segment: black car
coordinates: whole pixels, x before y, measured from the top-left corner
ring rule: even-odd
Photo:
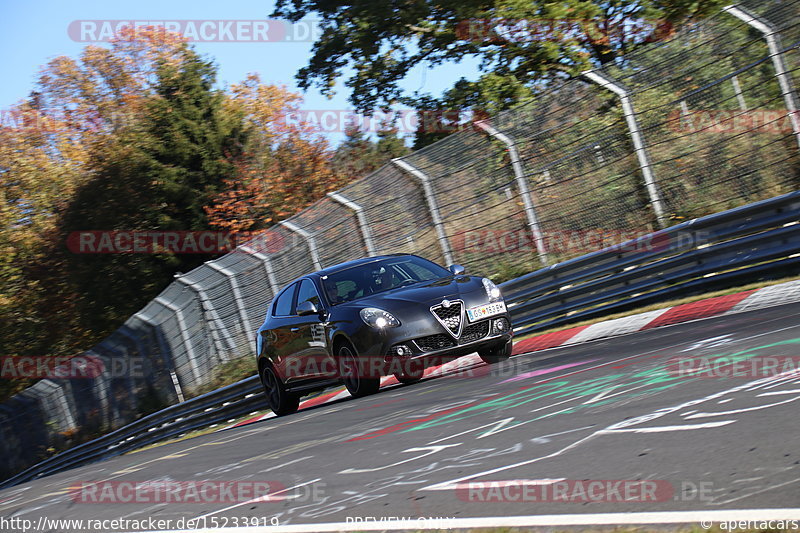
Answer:
[[[425,366],[433,360],[451,358],[477,352],[487,364],[503,360],[511,355],[512,337],[511,321],[500,291],[488,278],[465,275],[463,266],[453,265],[447,269],[416,255],[396,254],[349,261],[302,277],[289,284],[271,302],[265,322],[258,330],[256,345],[258,370],[271,408],[278,416],[297,411],[300,396],[343,382],[352,396],[359,397],[378,392],[381,376],[394,375],[402,384],[421,380]]]

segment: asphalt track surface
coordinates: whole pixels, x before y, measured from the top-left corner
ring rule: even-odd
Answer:
[[[800,354],[800,304],[784,306],[691,322],[583,344],[520,355],[492,367],[480,364],[463,371],[411,385],[387,387],[373,397],[340,400],[297,413],[146,450],[43,478],[0,492],[0,516],[5,518],[92,519],[202,518],[205,525],[243,525],[242,518],[289,525],[423,517],[456,518],[562,514],[792,508],[800,507],[800,374],[688,377],[675,372],[676,357],[792,357],[796,363]],[[93,482],[201,481],[270,482],[270,496],[259,501],[91,503],[82,500],[69,488]],[[520,486],[539,491],[560,479],[576,488],[592,480],[650,480],[657,489],[626,502],[613,495],[591,498],[568,490],[568,500],[546,501],[541,491],[520,495]]]

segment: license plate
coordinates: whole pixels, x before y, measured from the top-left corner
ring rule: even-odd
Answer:
[[[506,307],[504,302],[496,302],[467,309],[467,315],[470,322],[473,322],[480,319],[491,316],[504,313],[506,312]]]

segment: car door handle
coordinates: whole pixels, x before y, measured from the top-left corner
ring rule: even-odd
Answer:
[[[289,330],[292,332],[297,332],[301,329],[298,327],[293,327]]]

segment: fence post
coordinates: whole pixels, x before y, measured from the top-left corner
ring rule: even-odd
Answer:
[[[322,270],[322,268],[315,239],[313,235],[291,222],[284,220],[277,223],[285,227],[289,230],[296,233],[306,240],[308,246],[312,261],[317,271],[318,270]]]
[[[509,155],[517,186],[523,201],[524,208],[529,226],[532,234],[539,258],[543,266],[548,266],[549,262],[543,235],[530,192],[520,156],[515,143],[511,138],[490,125],[485,121],[479,121],[474,124],[491,136],[497,139],[505,145]]]
[[[635,150],[639,164],[656,218],[660,227],[665,228],[667,224],[663,202],[652,171],[652,167],[643,137],[630,96],[630,91],[621,84],[593,70],[582,72],[584,77],[619,96],[629,132],[632,138]]]
[[[177,281],[185,285],[197,293],[204,315],[206,310],[217,327],[211,327],[211,335],[221,359],[225,361],[229,359],[227,353],[222,345],[222,341],[220,337],[220,331],[224,334],[226,343],[229,350],[234,351],[236,346],[229,332],[215,310],[208,297],[204,288],[199,283],[190,281],[185,279],[179,275],[174,276]]]
[[[277,293],[279,289],[271,262],[268,256],[256,250],[248,245],[241,246],[241,250],[252,255],[256,258],[262,261],[273,296],[274,297]]]
[[[722,9],[762,33],[766,41],[782,94],[789,119],[792,125],[793,132],[800,148],[800,119],[795,92],[782,55],[783,51],[780,42],[780,35],[777,28],[769,21],[752,13],[737,4]]]
[[[201,374],[197,366],[196,355],[190,338],[188,334],[188,330],[185,323],[182,310],[170,302],[160,297],[156,297],[153,301],[159,304],[175,313],[183,343],[186,348],[187,355],[192,373],[196,381],[201,381]]]
[[[428,176],[405,161],[400,158],[396,158],[391,160],[394,164],[413,176],[421,182],[424,193],[443,254],[445,263],[449,265],[454,263],[449,241],[445,232],[443,223],[435,196]]]
[[[133,315],[142,322],[149,325],[153,328],[155,334],[165,363],[169,372],[179,403],[181,403],[185,401],[184,395],[174,367],[174,362],[167,355],[161,334],[159,327],[152,319],[141,311]],[[183,341],[186,342],[186,337]],[[187,353],[188,351],[188,344],[187,346]]]
[[[231,286],[233,296],[248,339],[248,341],[254,339],[254,332],[245,308],[240,289],[234,273],[230,270],[219,265],[212,261],[207,263],[209,267],[219,272],[227,277]]]
[[[369,256],[373,256],[377,255],[372,238],[371,232],[362,206],[355,202],[336,192],[330,192],[326,194],[333,200],[341,204],[355,212],[360,229],[363,237],[366,250]]]

